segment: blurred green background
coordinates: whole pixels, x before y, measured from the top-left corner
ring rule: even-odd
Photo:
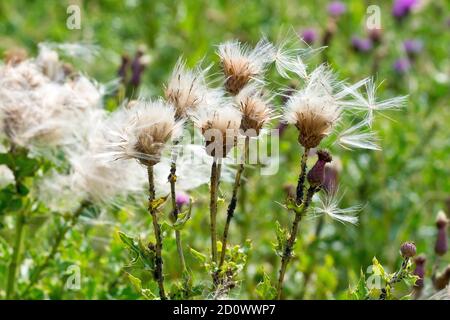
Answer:
[[[344,194],[342,206],[364,205],[358,226],[342,225],[327,218],[318,239],[314,235],[318,219],[308,219],[301,225],[295,260],[290,266],[286,279],[286,298],[345,299],[348,286],[355,283],[361,269],[365,270],[375,255],[392,272],[399,264],[398,248],[402,241],[410,240],[433,261],[433,247],[436,233],[434,223],[436,214],[440,209],[449,210],[446,204],[450,196],[450,120],[449,91],[450,2],[444,0],[428,1],[423,0],[417,10],[398,22],[391,16],[392,1],[346,1],[347,12],[337,20],[336,29],[325,54],[318,54],[307,61],[312,67],[326,59],[344,80],[355,81],[374,74],[378,81],[384,80],[379,90],[380,97],[387,98],[399,95],[409,95],[407,107],[399,112],[386,113],[388,117],[377,116],[374,128],[379,134],[383,150],[375,152],[357,151],[337,151],[332,154],[343,163],[339,178]],[[44,41],[93,43],[99,46],[98,56],[91,62],[78,62],[77,67],[102,83],[116,79],[122,53],[133,55],[140,45],[145,45],[151,60],[145,71],[141,88],[147,95],[156,96],[162,94],[162,87],[178,57],[182,54],[191,66],[201,59],[217,62],[214,46],[226,40],[235,39],[255,44],[263,33],[274,41],[292,28],[301,35],[306,28],[315,28],[318,40],[311,46],[319,48],[330,19],[327,12],[328,1],[233,1],[205,0],[175,1],[112,0],[98,1],[33,1],[18,0],[0,2],[0,53],[15,47],[25,48],[32,57],[37,51],[37,44]],[[61,252],[40,283],[26,298],[104,298],[133,299],[140,297],[121,270],[130,258],[117,237],[118,229],[134,236],[148,233],[151,225],[145,212],[134,212],[124,209],[115,213],[115,224],[81,224],[70,233]],[[275,219],[288,226],[291,216],[277,203],[285,200],[287,186],[296,183],[300,152],[294,128],[290,128],[282,135],[280,146],[281,162],[279,172],[273,177],[260,176],[258,170],[247,170],[247,179],[231,232],[231,243],[241,243],[248,238],[252,240],[252,248],[247,266],[240,276],[243,282],[233,295],[240,298],[257,298],[255,287],[261,279],[263,271],[275,279],[279,261],[272,248],[275,237]],[[200,251],[208,249],[208,236],[204,227],[208,222],[206,186],[192,193],[196,200],[192,219],[184,236],[184,243]],[[36,220],[36,230],[28,234],[29,248],[24,254],[21,271],[48,248],[52,229],[52,217],[44,210]],[[358,52],[352,48],[352,36],[368,37],[365,25],[366,8],[374,3],[381,8],[382,38],[369,52]],[[180,275],[173,238],[168,236],[165,241],[164,266],[168,282]],[[408,58],[402,44],[407,39],[422,40],[423,48],[410,63],[410,68],[402,73],[394,67],[395,60]],[[82,283],[80,290],[66,290],[64,286],[68,265],[77,264],[81,267]],[[66,26],[68,4],[78,4],[81,9],[81,30],[69,30]],[[194,271],[196,281],[207,281],[201,267],[191,254],[185,253],[188,263]],[[11,216],[4,219],[2,245],[6,251],[6,240],[12,226]],[[0,264],[0,274],[5,275],[7,254],[3,252]],[[222,192],[227,200],[230,195],[230,185],[222,184]],[[220,205],[220,223],[224,221],[226,202]],[[290,82],[277,79],[276,85],[288,86]],[[309,278],[306,291],[302,290],[306,274]],[[25,277],[18,284],[23,287],[26,283]],[[450,263],[448,255],[441,264]],[[219,72],[217,63],[213,70]],[[432,262],[427,270],[431,272]]]

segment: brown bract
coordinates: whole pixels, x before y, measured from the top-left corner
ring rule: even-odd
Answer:
[[[333,123],[327,119],[329,118],[314,113],[308,112],[297,113],[297,121],[295,125],[299,131],[298,142],[306,148],[314,148],[318,146],[324,137],[326,137]]]

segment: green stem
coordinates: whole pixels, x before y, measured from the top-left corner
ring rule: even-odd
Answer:
[[[8,273],[6,295],[6,300],[14,298],[16,280],[17,270],[18,265],[23,243],[25,222],[26,218],[22,209],[18,213],[16,224],[15,233],[15,237],[12,257],[8,269]]]
[[[156,242],[155,251],[155,277],[158,284],[159,290],[159,294],[162,301],[167,299],[165,292],[164,285],[164,278],[162,266],[163,265],[162,256],[162,242],[161,229],[158,221],[156,208],[154,204],[155,197],[154,174],[153,170],[153,166],[147,166],[149,189],[149,206],[148,210],[152,218],[152,222],[155,235]]]
[[[32,275],[29,283],[24,291],[22,295],[25,296],[29,291],[40,279],[42,273],[48,267],[58,251],[61,244],[69,230],[71,230],[76,224],[79,218],[83,211],[91,205],[91,202],[87,200],[84,200],[73,214],[69,222],[68,222],[61,228],[59,230],[55,238],[55,240],[50,250],[50,252],[45,259],[43,263],[36,268]]]
[[[8,274],[6,292],[6,299],[11,299],[15,293],[15,287],[16,281],[17,269],[19,262],[24,239],[24,230],[26,223],[26,217],[24,209],[20,209],[17,213],[17,217],[15,229],[15,237],[12,256],[8,269]],[[17,195],[20,195],[20,183],[18,174],[15,163],[11,164],[13,165],[8,165],[9,169],[13,172],[15,184],[15,191]],[[15,144],[12,144],[9,151],[14,157],[18,150]]]

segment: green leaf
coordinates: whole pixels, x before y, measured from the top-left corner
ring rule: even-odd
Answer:
[[[275,298],[277,293],[276,289],[272,285],[270,279],[270,278],[265,272],[263,276],[263,281],[259,282],[257,286],[256,287],[256,292],[258,296],[262,299],[266,299],[271,300]]]
[[[356,300],[362,300],[366,299],[369,293],[369,291],[367,287],[366,282],[365,276],[362,270],[360,272],[360,278],[355,288],[349,292],[350,296],[351,299]]]
[[[375,275],[381,275],[383,279],[387,280],[386,279],[386,275],[385,271],[383,267],[378,261],[376,257],[374,257],[372,261],[373,267],[373,271]]]
[[[199,262],[204,263],[205,263],[207,258],[206,255],[203,254],[198,251],[194,250],[196,249],[190,248],[190,252]]]

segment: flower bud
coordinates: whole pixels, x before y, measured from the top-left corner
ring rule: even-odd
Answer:
[[[447,230],[448,220],[444,212],[443,211],[439,211],[436,221],[436,226],[438,230],[435,246],[435,252],[436,254],[441,256],[445,254],[446,253],[448,249],[447,234]]]
[[[325,175],[323,185],[324,190],[328,193],[333,194],[335,194],[337,190],[339,182],[339,174],[341,170],[341,165],[339,160],[337,159],[333,159],[333,161],[329,164],[325,166]]]
[[[318,187],[322,185],[323,185],[325,178],[325,164],[331,162],[332,158],[330,154],[326,151],[322,150],[317,151],[318,159],[316,163],[308,173],[307,178],[307,179],[309,183],[312,187]]]
[[[424,255],[420,255],[416,257],[414,261],[416,265],[415,269],[413,273],[415,275],[419,277],[420,278],[416,281],[415,286],[418,288],[423,288],[424,284],[425,267],[426,259]]]
[[[187,205],[190,201],[189,195],[185,194],[187,193],[179,192],[176,196],[176,204],[178,209],[180,209],[183,207],[181,206]]]
[[[400,248],[400,252],[403,258],[411,258],[415,256],[416,254],[416,246],[414,242],[406,242],[402,244]]]

